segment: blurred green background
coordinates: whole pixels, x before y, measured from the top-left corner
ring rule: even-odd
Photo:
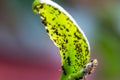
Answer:
[[[58,80],[61,72],[59,51],[53,43],[49,38],[45,31],[43,24],[42,25],[40,21],[39,15],[35,15],[32,11],[32,4],[33,0],[1,0],[0,3],[0,80]],[[98,59],[99,63],[98,67],[95,71],[95,73],[87,77],[87,80],[119,80],[120,74],[120,41],[120,1],[118,0],[53,0],[56,2],[66,9],[73,17],[83,30],[87,37],[89,41],[91,48],[91,59],[95,59],[94,58]]]

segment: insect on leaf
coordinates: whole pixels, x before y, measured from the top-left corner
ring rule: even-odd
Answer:
[[[42,20],[42,22],[45,26],[46,31],[50,37],[50,38],[58,48],[60,52],[61,58],[62,68],[62,72],[61,79],[59,80],[77,80],[82,79],[87,72],[85,74],[83,73],[85,65],[89,62],[90,56],[90,47],[87,39],[83,32],[75,21],[70,14],[66,11],[60,6],[56,3],[50,0],[35,0],[32,7],[34,13],[39,13]]]

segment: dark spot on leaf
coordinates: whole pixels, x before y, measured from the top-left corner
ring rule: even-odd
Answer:
[[[60,26],[60,24],[57,25]]]
[[[66,58],[64,55],[64,60]]]
[[[66,29],[67,32],[69,32],[69,29]]]
[[[68,60],[68,64],[70,67],[71,63],[69,55],[67,59]]]
[[[66,20],[69,20],[69,18],[66,18]]]
[[[76,35],[76,33],[74,33],[74,35],[77,39],[81,39],[80,36]]]
[[[52,21],[56,20],[55,19],[55,18],[56,17],[52,18]]]
[[[50,28],[53,30],[55,30],[55,27]]]
[[[44,20],[42,20],[42,23],[46,26],[47,26],[47,22]]]
[[[60,28],[60,30],[63,30],[63,28]]]
[[[42,7],[43,9],[43,4],[39,4],[41,9]]]
[[[65,53],[62,54],[65,55]]]
[[[68,43],[68,39],[66,39],[66,43]]]
[[[65,70],[64,67],[65,66],[62,66],[62,70],[65,76],[66,75],[67,75]]]
[[[69,37],[72,35],[68,34]]]
[[[46,29],[46,32],[49,33],[49,31],[50,30]]]

